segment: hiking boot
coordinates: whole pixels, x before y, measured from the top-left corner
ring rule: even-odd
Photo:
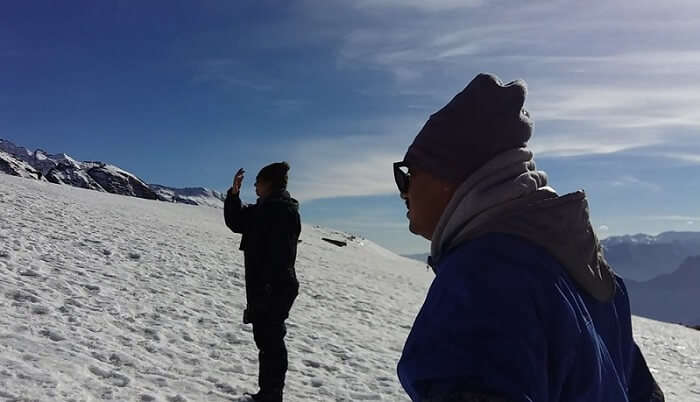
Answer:
[[[282,395],[282,389],[276,389],[274,390],[262,390],[255,394],[250,394],[250,396],[254,401],[259,402],[283,402]]]

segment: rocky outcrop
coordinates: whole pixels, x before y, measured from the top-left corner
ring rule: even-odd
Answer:
[[[116,166],[100,162],[84,162],[78,161],[63,153],[57,154],[51,154],[40,149],[31,151],[24,147],[18,146],[9,141],[0,139],[0,172],[22,177],[46,180],[54,184],[67,185],[93,190],[148,199],[192,205],[201,205],[222,208],[225,200],[225,195],[219,192],[201,187],[189,188],[175,188],[158,185],[150,185],[135,175]]]
[[[99,162],[84,162],[83,166],[88,176],[98,183],[101,188],[110,193],[125,195],[154,200],[158,199],[156,193],[144,182],[136,176],[117,167]]]
[[[17,159],[14,156],[0,150],[0,172],[14,176],[39,180],[45,180],[42,174],[33,167],[25,162]]]
[[[51,182],[57,184],[62,184],[82,188],[104,192],[107,191],[86,172],[82,167],[78,167],[68,164],[61,163],[47,172],[46,179]]]

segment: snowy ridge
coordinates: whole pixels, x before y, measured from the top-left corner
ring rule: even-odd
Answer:
[[[195,188],[174,188],[155,184],[151,184],[150,187],[157,195],[159,200],[170,202],[181,203],[193,205],[202,205],[217,208],[223,208],[226,195],[220,192],[201,187]]]
[[[605,257],[616,272],[624,278],[636,281],[648,281],[660,275],[674,272],[687,258],[700,255],[700,232],[665,232],[656,236],[641,234],[625,236],[611,237],[602,241]]]
[[[220,210],[154,202],[5,176],[0,179],[0,398],[49,401],[85,400],[236,401],[243,392],[256,389],[257,357],[250,326],[240,323],[244,305],[243,256],[238,250],[239,237],[226,229]],[[393,254],[364,239],[323,228],[304,226],[296,263],[302,290],[289,319],[287,340],[290,356],[287,401],[408,401],[396,378],[395,367],[416,313],[422,303],[432,277],[423,264]],[[669,401],[694,401],[700,394],[700,331],[634,317],[635,335]],[[321,240],[321,236],[347,241],[347,247],[338,247]]]
[[[15,156],[21,160],[25,161],[25,158],[32,158],[33,153],[24,147],[17,146],[11,142],[0,138],[0,150],[4,151],[7,153]]]
[[[16,158],[12,155],[0,150],[0,172],[14,176],[30,179],[43,180],[41,173],[25,162]]]
[[[601,241],[602,245],[605,247],[610,247],[626,243],[631,244],[644,244],[649,245],[653,244],[684,243],[700,244],[700,232],[680,232],[671,231],[667,232],[664,232],[657,235],[639,234],[631,235],[615,236],[609,237]]]
[[[26,178],[37,178],[44,177],[52,183],[117,194],[162,201],[223,208],[224,194],[204,188],[190,188],[180,189],[148,184],[135,175],[119,167],[101,162],[79,162],[65,153],[51,154],[39,149],[32,152],[24,147],[18,146],[9,141],[0,139],[0,149],[8,154],[2,157],[0,171],[14,175],[20,175]],[[17,167],[27,165],[41,174],[31,172],[23,167]]]

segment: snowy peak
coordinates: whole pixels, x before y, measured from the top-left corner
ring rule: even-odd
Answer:
[[[602,241],[605,256],[615,271],[624,278],[639,281],[646,281],[663,274],[667,274],[672,272],[690,256],[700,255],[700,232],[666,232],[655,236],[644,234],[621,236],[608,238]]]
[[[0,150],[12,155],[21,160],[25,160],[25,158],[31,158],[33,153],[26,148],[17,146],[11,142],[0,138]]]
[[[150,185],[135,175],[116,166],[98,161],[79,161],[64,153],[52,154],[40,149],[32,151],[24,147],[18,146],[9,141],[0,139],[0,151],[4,151],[0,161],[0,170],[8,174],[27,178],[47,180],[52,183],[117,194],[162,201],[223,208],[225,195],[219,192],[204,188],[174,188],[158,185]]]
[[[40,149],[33,151],[21,146],[18,146],[7,140],[0,139],[0,150],[1,150],[11,155],[15,158],[28,164],[45,175],[60,163],[68,160],[75,162],[72,158],[64,154],[56,155],[52,155]]]
[[[675,243],[696,244],[700,244],[700,232],[682,232],[670,231],[668,232],[664,232],[658,235],[638,234],[632,235],[616,236],[607,238],[602,241],[603,247],[610,247],[625,244],[649,245],[656,244],[668,244]]]

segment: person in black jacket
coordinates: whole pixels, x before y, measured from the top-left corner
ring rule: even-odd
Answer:
[[[286,346],[284,340],[286,333],[285,321],[298,293],[299,285],[295,271],[297,245],[301,230],[298,202],[286,191],[290,166],[284,161],[265,166],[257,176],[255,186],[258,197],[256,204],[248,205],[243,204],[239,195],[245,172],[242,168],[236,173],[232,187],[228,192],[225,202],[225,223],[233,232],[242,234],[240,249],[244,251],[247,308],[244,312],[244,323],[252,323],[255,342],[259,350],[259,392],[251,396],[255,401],[274,402],[281,401],[288,362]]]

